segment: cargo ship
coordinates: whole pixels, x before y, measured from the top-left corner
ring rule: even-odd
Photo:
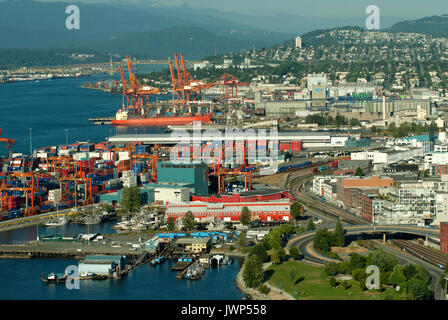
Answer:
[[[211,114],[185,115],[165,115],[161,116],[159,115],[155,115],[151,117],[133,116],[128,114],[128,111],[118,111],[115,118],[111,120],[111,125],[126,126],[156,126],[179,125],[190,124],[194,121],[199,121],[203,123],[211,123]]]

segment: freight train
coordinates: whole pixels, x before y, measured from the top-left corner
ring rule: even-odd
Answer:
[[[292,164],[288,165],[279,167],[278,169],[278,173],[282,173],[290,170],[297,169],[303,169],[312,166],[312,161],[301,162],[303,163]]]

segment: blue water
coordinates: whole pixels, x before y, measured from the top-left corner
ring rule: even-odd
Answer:
[[[7,299],[55,299],[59,300],[70,299],[82,299],[95,300],[99,299],[168,300],[227,300],[240,299],[244,296],[236,287],[234,281],[240,267],[240,262],[236,259],[232,265],[207,270],[201,279],[196,281],[180,280],[176,279],[176,273],[170,270],[173,261],[166,261],[162,264],[155,267],[145,264],[133,271],[126,277],[119,280],[111,280],[100,281],[84,280],[80,281],[80,290],[68,290],[64,284],[43,284],[40,279],[43,271],[48,274],[52,272],[63,273],[66,267],[70,265],[77,265],[78,260],[66,259],[61,260],[51,259],[0,259],[0,300]]]
[[[66,139],[65,129],[68,129],[68,139],[70,144],[76,141],[102,141],[106,138],[117,133],[141,133],[160,132],[161,128],[117,128],[110,126],[96,126],[88,122],[88,118],[103,116],[113,116],[121,105],[121,95],[113,95],[99,91],[80,88],[85,81],[95,82],[101,79],[110,79],[110,75],[95,75],[90,77],[36,82],[10,83],[0,85],[0,125],[3,137],[16,139],[16,144],[12,150],[28,154],[30,143],[29,128],[32,128],[32,140],[33,148],[64,144]],[[171,271],[169,261],[155,268],[148,265],[141,266],[121,280],[93,281],[81,281],[81,290],[69,290],[62,284],[41,284],[41,273],[63,272],[68,265],[77,264],[77,260],[37,259],[0,259],[0,299],[180,299],[241,299],[242,295],[235,286],[234,280],[239,270],[239,263],[235,261],[233,265],[207,271],[203,278],[197,281],[177,280],[176,273]],[[113,233],[110,228],[114,223],[108,223],[86,227],[82,225],[70,225],[55,227],[34,226],[10,231],[0,232],[0,244],[16,244],[35,239],[38,231],[40,235],[62,234],[69,235],[88,232]],[[145,66],[143,71],[159,70],[166,66]],[[4,144],[0,144],[0,155],[6,155],[8,150],[3,148]],[[118,75],[112,77],[117,80]]]
[[[122,105],[122,96],[103,92],[98,90],[80,88],[85,81],[94,82],[104,79],[113,79],[118,80],[119,75],[100,74],[88,77],[48,80],[8,83],[0,85],[0,127],[2,131],[1,137],[15,139],[17,144],[10,150],[29,154],[30,144],[30,129],[33,149],[53,145],[66,144],[66,129],[68,129],[68,142],[85,141],[96,142],[103,141],[107,138],[118,133],[161,133],[161,128],[142,127],[138,128],[103,126],[94,125],[89,122],[88,118],[114,116],[116,112]],[[145,65],[144,72],[163,69],[165,65]],[[8,150],[4,148],[5,144],[0,143],[0,155],[7,155]]]

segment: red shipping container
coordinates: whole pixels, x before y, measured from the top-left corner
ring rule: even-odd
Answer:
[[[289,151],[290,147],[290,144],[288,143],[280,143],[279,146],[279,150],[282,151]]]

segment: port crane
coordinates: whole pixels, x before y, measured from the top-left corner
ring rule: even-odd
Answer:
[[[125,79],[123,68],[122,66],[119,66],[120,75],[121,79],[123,99],[122,104],[122,111],[132,111],[136,112],[140,108],[149,105],[149,97],[153,95],[160,94],[161,90],[157,88],[147,85],[143,85],[138,79],[135,75],[133,71],[132,62],[130,56],[126,56],[126,61],[128,70],[129,80]]]
[[[187,69],[183,53],[180,53],[180,63],[177,53],[175,53],[174,57],[176,68],[176,74],[174,71],[173,63],[169,59],[169,66],[173,90],[173,105],[180,104],[185,104],[189,102],[197,100],[201,95],[202,91],[214,87],[222,87],[221,100],[227,100],[238,97],[238,86],[246,86],[250,84],[239,81],[236,77],[226,73],[223,74],[213,81],[208,82],[198,81],[194,79]]]
[[[3,142],[7,143],[7,144],[6,148],[10,148],[15,144],[15,140],[13,139],[4,138],[0,138],[0,142]],[[0,136],[1,134],[1,128],[0,130]]]

